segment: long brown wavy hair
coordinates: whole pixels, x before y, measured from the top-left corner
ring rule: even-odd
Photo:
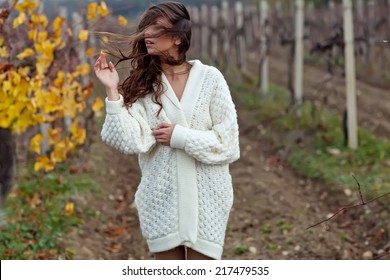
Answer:
[[[140,20],[137,28],[130,43],[130,51],[128,55],[124,55],[120,50],[121,57],[117,63],[118,64],[124,61],[130,60],[131,66],[130,74],[118,88],[124,97],[124,103],[127,108],[139,99],[151,94],[153,102],[160,105],[160,112],[162,108],[160,97],[164,90],[163,84],[161,78],[162,69],[161,64],[161,57],[167,63],[171,65],[180,65],[186,62],[186,53],[190,47],[191,37],[191,27],[190,16],[187,9],[183,4],[176,2],[165,2],[151,6],[145,11]],[[167,18],[172,26],[168,28],[166,27],[161,27],[159,32],[152,37],[158,37],[166,34],[179,39],[182,41],[178,47],[179,57],[177,60],[168,54],[152,55],[148,54],[145,42],[145,29],[156,24],[157,19],[162,17]]]

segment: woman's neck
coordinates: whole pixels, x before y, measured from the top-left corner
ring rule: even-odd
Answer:
[[[188,73],[191,68],[192,65],[190,63],[186,62],[185,62],[179,65],[172,65],[165,63],[163,63],[161,64],[162,68],[162,72],[168,77],[172,79],[178,78],[177,77]]]

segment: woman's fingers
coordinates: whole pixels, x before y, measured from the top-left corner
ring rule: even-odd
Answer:
[[[98,58],[94,66],[95,73],[96,72],[100,70],[100,58]]]
[[[109,63],[109,68],[112,73],[113,71],[114,73],[115,67],[111,61]]]
[[[101,69],[104,69],[109,68],[107,62],[106,57],[102,52],[99,58],[100,58],[100,63]]]
[[[154,129],[153,131],[153,135],[156,136],[164,135],[165,133],[166,132],[162,129]]]
[[[108,69],[112,72],[116,71],[115,70],[115,67],[113,63],[110,61],[107,65],[107,61],[105,55],[101,53],[101,54],[97,60],[94,66],[94,71],[96,72],[100,72],[98,71]]]

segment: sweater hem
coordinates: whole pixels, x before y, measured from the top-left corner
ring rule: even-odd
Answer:
[[[183,245],[196,251],[202,254],[217,260],[220,260],[223,252],[223,247],[218,244],[202,239],[198,238],[195,243],[192,243],[184,240],[180,237],[178,233],[174,233],[163,237],[151,240],[147,240],[148,247],[151,253],[156,253],[165,251],[170,250],[176,247]]]

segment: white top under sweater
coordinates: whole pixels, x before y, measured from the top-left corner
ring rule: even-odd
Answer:
[[[161,98],[163,109],[157,117],[159,105],[154,103],[150,96],[140,99],[127,110],[123,105],[123,96],[117,101],[106,100],[106,118],[101,133],[104,142],[127,154],[139,154],[139,162],[142,173],[142,178],[135,195],[135,200],[140,220],[141,229],[151,252],[159,252],[168,250],[180,245],[184,245],[215,259],[221,259],[227,223],[233,200],[232,182],[228,164],[240,158],[237,116],[228,86],[222,74],[215,67],[204,65],[198,60],[190,61],[192,67],[180,102],[163,73],[162,75],[165,91]],[[175,124],[169,147],[157,144],[151,130],[163,122]]]

